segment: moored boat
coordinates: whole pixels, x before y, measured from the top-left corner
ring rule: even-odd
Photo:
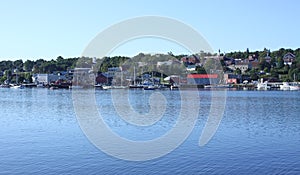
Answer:
[[[25,87],[22,85],[11,85],[10,89],[11,88],[16,89],[23,89]]]
[[[104,85],[102,85],[102,89],[105,90],[112,89],[112,86]]]
[[[115,89],[127,89],[127,86],[121,86],[123,85],[119,86],[113,86],[110,88]]]
[[[266,80],[264,83],[263,79],[260,80],[262,81],[258,83],[256,87],[257,87],[257,90],[268,90],[272,87],[268,86],[268,82]]]
[[[10,88],[10,85],[5,84],[1,84],[0,87],[1,88]]]
[[[170,86],[170,90],[178,90],[179,89],[179,85],[175,84],[173,84]]]
[[[300,90],[300,87],[296,84],[291,84],[287,82],[283,82],[282,86],[281,84],[280,86],[280,90]]]
[[[144,87],[144,90],[155,90],[156,89],[155,86],[151,85]]]
[[[229,84],[217,84],[215,85],[205,85],[204,88],[230,88],[233,86]]]

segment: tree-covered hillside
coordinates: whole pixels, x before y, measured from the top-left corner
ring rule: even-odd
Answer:
[[[141,53],[131,58],[123,56],[105,57],[101,59],[96,59],[83,57],[65,58],[59,56],[55,59],[49,60],[40,59],[33,61],[20,59],[13,61],[8,60],[4,61],[0,61],[0,83],[2,83],[8,79],[12,82],[16,82],[16,74],[18,77],[18,82],[31,81],[31,76],[36,73],[54,73],[61,72],[73,69],[76,67],[91,67],[92,63],[95,72],[106,72],[111,67],[116,67],[120,66],[124,63],[128,63],[129,60],[134,60],[134,62],[144,62],[148,64],[143,69],[146,71],[150,71],[157,66],[153,63],[162,62],[168,60],[175,60],[182,61],[181,59],[188,56],[186,55],[175,55],[171,52],[164,54],[149,54]],[[292,80],[300,81],[300,48],[294,50],[282,48],[278,50],[272,51],[265,49],[261,51],[250,51],[247,49],[244,51],[238,51],[220,54],[220,61],[224,71],[231,71],[224,61],[227,59],[249,60],[258,62],[258,66],[243,72],[243,74],[250,76],[252,80],[260,78],[274,78],[283,81],[294,81]],[[206,73],[207,68],[212,68],[214,61],[208,58],[218,55],[214,54],[201,52],[193,55],[195,58],[199,59],[196,69],[193,73]],[[292,64],[289,65],[284,63],[284,56],[291,53],[294,58]],[[237,74],[242,74],[242,72],[238,69],[231,72]],[[188,66],[187,64],[183,64],[184,66]]]

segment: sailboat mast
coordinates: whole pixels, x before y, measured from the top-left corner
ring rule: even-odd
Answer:
[[[135,66],[134,67],[134,85],[136,85],[136,79]]]
[[[123,86],[123,71],[121,69],[121,86]]]

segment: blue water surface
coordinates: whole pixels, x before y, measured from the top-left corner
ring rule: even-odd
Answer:
[[[0,91],[0,174],[300,174],[300,91],[226,91],[226,104],[223,118],[215,135],[207,144],[201,147],[197,144],[210,110],[211,98],[212,91],[199,91],[199,98],[201,106],[197,123],[191,134],[183,144],[165,156],[156,159],[145,161],[133,161],[121,160],[106,154],[94,146],[83,133],[77,121],[73,105],[72,90],[24,89],[2,89]],[[162,135],[174,126],[180,110],[181,100],[180,91],[164,91],[160,93],[166,97],[167,108],[162,119],[152,126],[142,127],[132,126],[119,118],[113,107],[110,90],[106,91],[95,91],[96,103],[99,111],[103,112],[103,117],[112,130],[121,136],[133,140],[144,140],[153,139]],[[130,90],[129,101],[135,110],[141,113],[147,113],[150,107],[148,101],[152,91]]]

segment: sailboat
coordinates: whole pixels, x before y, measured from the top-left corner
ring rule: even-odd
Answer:
[[[11,84],[10,87],[14,89],[22,89],[25,87],[23,85],[17,84]],[[17,70],[18,69],[14,70],[16,74],[16,83],[18,83],[18,74]]]
[[[269,90],[270,88],[270,86],[268,86],[268,82],[267,81],[263,82],[263,78],[261,78],[261,82],[257,84],[257,90]]]
[[[134,82],[132,86],[132,84],[128,86],[130,87],[128,88],[142,88],[144,87],[140,84],[137,84],[136,81],[136,72],[135,67],[134,65],[134,69],[133,82]]]
[[[126,89],[127,87],[128,86],[123,86],[123,73],[121,70],[121,81],[120,79],[121,85],[115,85],[110,88],[114,89]]]

